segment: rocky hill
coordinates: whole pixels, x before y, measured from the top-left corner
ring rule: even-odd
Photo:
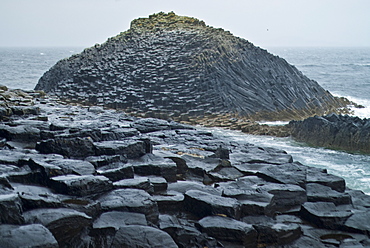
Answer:
[[[281,58],[273,55],[244,39],[233,36],[230,32],[208,26],[204,22],[194,18],[178,16],[172,12],[155,14],[148,17],[133,20],[129,30],[109,39],[103,44],[86,49],[81,53],[60,61],[41,77],[35,89],[44,91],[75,102],[99,105],[144,113],[160,113],[175,116],[182,114],[193,116],[201,116],[205,114],[235,114],[239,116],[282,120],[306,117],[315,114],[319,115],[330,112],[343,105],[316,82],[304,76],[301,72]]]

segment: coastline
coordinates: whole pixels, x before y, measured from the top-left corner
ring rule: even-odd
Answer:
[[[370,197],[359,191],[347,188],[344,179],[330,174],[324,169],[309,167],[293,160],[292,156],[281,150],[244,143],[215,136],[211,133],[188,125],[151,118],[134,118],[120,111],[93,106],[87,107],[69,104],[39,92],[8,91],[4,87],[2,93],[6,102],[3,108],[2,136],[0,155],[3,165],[2,170],[0,206],[6,206],[8,212],[1,217],[0,238],[1,242],[9,242],[4,230],[5,226],[15,234],[19,228],[27,229],[26,233],[38,230],[46,239],[32,241],[43,245],[68,247],[86,244],[104,247],[113,238],[113,243],[122,245],[126,242],[154,242],[159,245],[192,247],[189,242],[198,242],[210,247],[242,246],[246,247],[290,245],[295,248],[310,245],[319,247],[328,242],[328,237],[335,237],[339,245],[349,241],[357,245],[369,245],[368,226],[363,226],[364,220],[370,223],[367,207]],[[147,237],[162,236],[161,241],[131,240],[132,234],[121,239],[123,234],[140,231]],[[121,224],[127,213],[135,225]],[[245,231],[235,239],[234,233],[240,226]],[[27,241],[27,236],[21,237],[10,237],[21,243]],[[64,235],[59,230],[69,231]]]

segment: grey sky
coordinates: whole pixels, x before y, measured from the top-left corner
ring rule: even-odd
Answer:
[[[370,46],[370,0],[220,0],[74,0],[0,0],[0,46],[74,46],[89,47],[97,43],[103,43],[108,38],[128,29],[131,20],[140,17],[146,17],[153,13],[174,11],[176,14],[194,17],[203,20],[209,25],[215,27],[221,27],[232,32],[236,36],[242,37],[261,47],[288,46]]]

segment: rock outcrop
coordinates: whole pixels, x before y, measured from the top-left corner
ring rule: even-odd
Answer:
[[[358,117],[353,117],[346,115],[331,114],[324,116],[316,116],[308,118],[302,121],[292,121],[288,124],[291,131],[291,135],[296,139],[307,143],[311,145],[354,152],[370,153],[370,119],[362,119]]]
[[[103,44],[86,49],[81,53],[60,61],[41,77],[36,88],[74,102],[100,105],[158,117],[201,116],[209,114],[228,114],[258,119],[283,120],[301,119],[315,114],[320,115],[334,111],[344,103],[335,98],[314,81],[309,79],[293,66],[289,65],[284,59],[275,56],[245,40],[234,36],[229,32],[208,26],[204,22],[194,18],[178,16],[172,12],[167,14],[161,13],[133,20],[129,30],[109,39]]]
[[[100,107],[85,107],[68,105],[56,99],[40,98],[40,94],[35,92],[24,93],[18,92],[17,98],[4,102],[8,107],[18,106],[19,114],[9,114],[3,118],[0,133],[0,246],[9,248],[24,247],[178,247],[186,248],[254,247],[370,247],[370,197],[359,191],[346,188],[344,179],[328,174],[326,170],[302,165],[284,151],[222,139],[208,131],[177,123],[150,118],[140,119],[115,110],[106,110]],[[4,129],[25,127],[23,132],[8,136]],[[58,141],[59,145],[46,148],[40,144]],[[33,139],[23,139],[27,131],[33,133]],[[65,153],[62,140],[73,152]],[[31,107],[39,110],[34,113],[25,111]],[[73,142],[82,139],[90,141],[85,143]],[[28,99],[25,105],[21,98]]]

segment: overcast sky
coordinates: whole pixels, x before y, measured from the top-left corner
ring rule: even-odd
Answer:
[[[228,30],[235,35],[246,39],[258,46],[266,48],[278,46],[370,46],[370,0],[206,0],[61,0],[0,0],[0,46],[70,46],[89,47],[97,43],[103,43],[108,38],[128,29],[131,20],[140,17],[147,17],[153,13],[174,11],[176,14],[194,17],[205,21],[207,25]]]

